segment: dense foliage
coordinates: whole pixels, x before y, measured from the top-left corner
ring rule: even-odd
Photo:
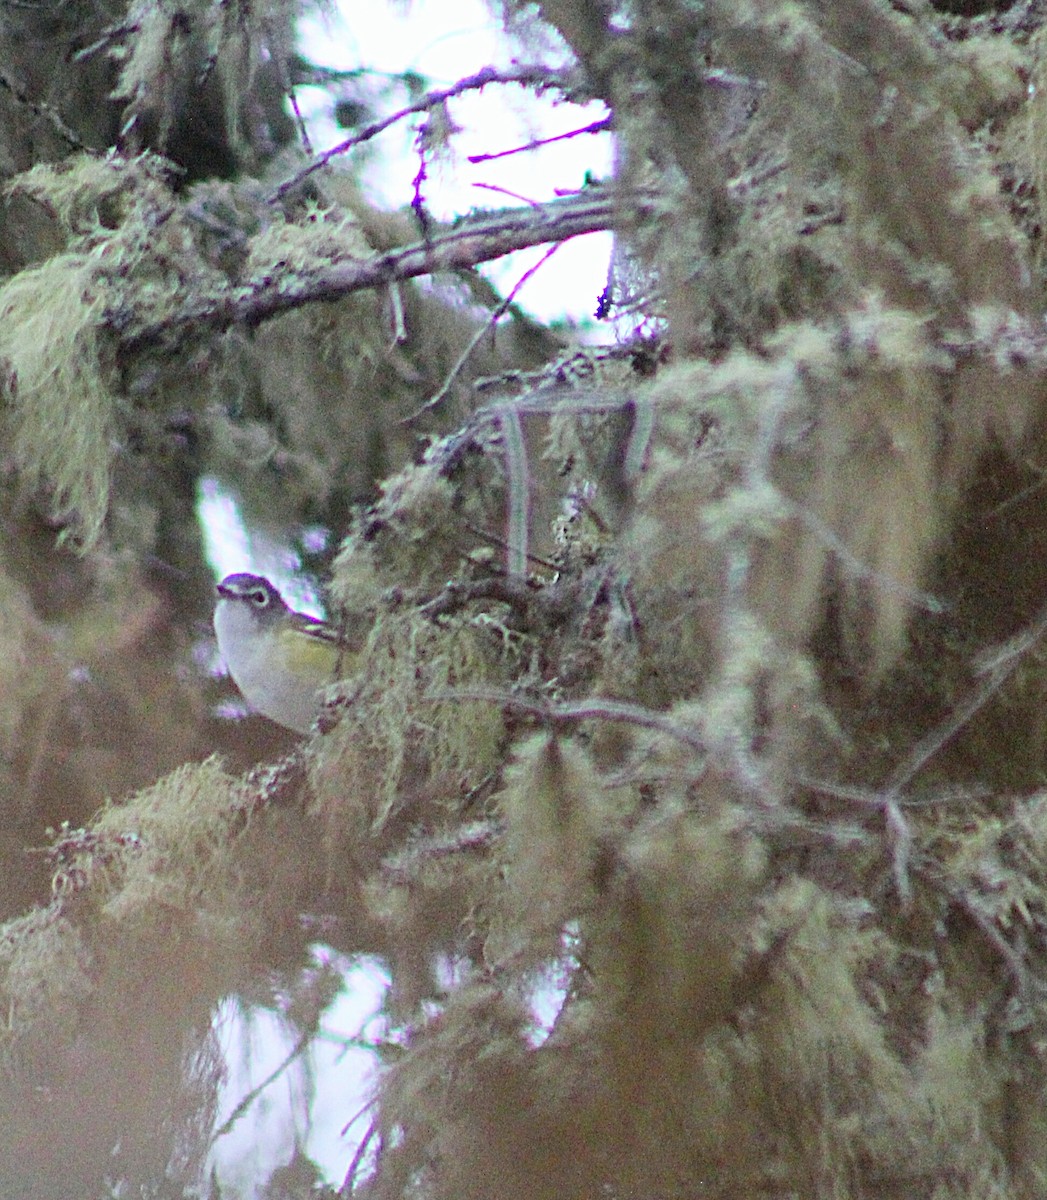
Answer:
[[[193,3],[16,10],[0,32],[1,270],[0,788],[4,923],[0,931],[0,1192],[14,1196],[202,1193],[221,1065],[209,1024],[221,999],[316,985],[303,967],[315,928],[339,951],[380,955],[390,969],[389,1031],[368,1144],[341,1194],[432,1197],[1041,1197],[1047,1189],[1047,750],[1044,729],[1047,531],[1042,494],[1047,375],[1040,196],[1047,159],[1047,9],[1037,0],[964,9],[917,0],[559,0],[502,6],[507,29],[536,49],[557,29],[575,66],[518,68],[511,83],[606,103],[618,146],[616,176],[575,197],[442,228],[423,209],[376,213],[353,188],[351,155],[313,171],[283,100],[308,68],[292,55],[290,8]],[[233,727],[210,716],[211,683],[187,665],[211,599],[193,503],[204,478],[235,489],[251,526],[283,539],[322,523],[340,540],[329,567],[331,612],[352,629],[352,652],[316,732],[298,748],[257,719]],[[611,226],[619,248],[601,307],[624,333],[614,350],[583,350],[513,312],[496,339],[481,335],[499,304],[466,268],[517,246]],[[446,93],[412,99],[423,158],[454,133]],[[531,1002],[555,978],[565,997],[551,1028],[538,1029]],[[322,988],[295,1018],[307,1041],[331,992]],[[56,826],[48,854],[24,855]]]

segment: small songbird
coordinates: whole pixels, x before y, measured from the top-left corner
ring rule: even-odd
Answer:
[[[241,693],[254,709],[277,723],[299,733],[308,733],[321,707],[325,688],[337,680],[344,643],[337,630],[319,619],[293,610],[267,578],[249,573],[230,574],[217,585],[218,599],[214,615],[214,626],[220,653]]]

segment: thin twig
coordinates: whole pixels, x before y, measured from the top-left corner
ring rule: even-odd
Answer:
[[[540,65],[527,65],[503,72],[489,66],[471,76],[465,77],[449,87],[428,92],[416,101],[392,114],[365,127],[352,136],[321,154],[277,187],[268,198],[269,203],[277,203],[314,173],[326,166],[334,158],[375,137],[406,117],[427,110],[468,91],[481,89],[492,83],[511,84],[540,87],[556,87],[565,91],[569,84],[565,75]]]
[[[1035,475],[1036,479],[984,513],[978,520],[986,522],[998,519],[1004,515],[1010,510],[1047,485],[1047,472],[1029,459],[1024,459],[1021,465]]]
[[[806,775],[801,773],[795,776],[796,782],[805,788],[843,802],[880,813],[883,806],[883,792]],[[969,806],[990,794],[990,789],[983,787],[958,786],[944,787],[928,797],[900,796],[899,801],[906,809],[963,805]]]
[[[544,610],[549,615],[556,615],[566,607],[565,601],[555,594],[555,589],[531,587],[522,577],[493,576],[488,578],[466,582],[456,581],[447,584],[438,595],[420,607],[420,613],[430,620],[456,612],[478,600],[496,601],[503,603],[523,616],[531,615],[535,609]]]
[[[1000,688],[1017,666],[1019,655],[1014,655],[995,664],[985,680],[964,700],[953,708],[946,717],[917,742],[905,759],[890,776],[886,784],[885,793],[888,797],[897,797],[908,787],[912,780],[923,768],[984,705]]]
[[[1047,606],[1044,606],[1031,624],[1008,641],[981,653],[975,660],[976,673],[993,675],[996,671],[1005,667],[1012,671],[1019,660],[1037,644],[1047,632]]]
[[[492,161],[533,150],[554,143],[587,134],[593,134],[611,130],[613,126],[613,117],[608,116],[583,127],[549,137],[536,139],[526,144],[510,149],[493,153],[473,155],[468,156],[467,161],[474,164]]]
[[[1027,997],[1029,990],[1029,977],[1027,965],[1019,952],[1009,943],[991,917],[979,908],[974,899],[958,886],[945,884],[945,892],[983,935],[1005,964],[1011,975],[1019,995]]]
[[[244,1095],[225,1122],[214,1131],[209,1144],[213,1145],[221,1137],[230,1133],[240,1119],[260,1095],[287,1070],[290,1065],[306,1051],[314,1031],[308,1031],[302,1033],[291,1050],[266,1078]]]
[[[424,869],[433,862],[470,852],[486,849],[506,831],[503,821],[484,818],[451,830],[443,830],[415,839],[382,862],[381,871],[384,878],[402,884],[416,880]]]
[[[483,325],[476,332],[452,367],[438,391],[412,414],[403,420],[402,424],[411,424],[423,415],[435,410],[446,397],[455,380],[462,370],[476,348],[487,333],[510,307],[521,289],[526,283],[560,248],[562,243],[556,242],[521,277]]]
[[[906,910],[912,902],[912,889],[909,877],[909,866],[912,854],[913,839],[910,825],[902,814],[900,805],[896,796],[889,795],[884,798],[884,810],[885,832],[891,847],[891,858],[892,872],[900,903]]]
[[[783,496],[796,518],[830,549],[844,573],[860,580],[868,582],[888,593],[900,595],[912,604],[934,614],[945,612],[945,603],[930,592],[910,587],[864,563],[832,528],[814,513]]]
[[[372,1119],[364,1136],[359,1143],[350,1163],[342,1185],[339,1191],[339,1196],[344,1197],[351,1196],[355,1190],[356,1175],[367,1151],[378,1134],[377,1123]]]
[[[469,522],[465,522],[463,527],[469,532],[488,543],[503,550],[509,550],[505,539],[479,527]],[[527,556],[529,562],[554,573],[560,571],[560,566],[550,559],[529,552]]]
[[[419,162],[419,167],[412,181],[412,195],[411,208],[415,215],[424,241],[427,246],[431,243],[434,221],[428,210],[422,188],[428,178],[426,139],[423,130],[417,139]]]
[[[914,746],[906,758],[889,777],[882,797],[887,830],[894,839],[894,872],[900,895],[905,902],[912,896],[907,876],[908,862],[912,839],[908,824],[902,816],[899,801],[901,794],[924,767],[955,735],[1000,689],[1017,667],[1021,659],[1047,632],[1047,606],[1034,622],[1021,634],[995,651],[991,657],[983,658],[978,670],[986,678],[966,699],[956,706]]]
[[[852,802],[875,808],[883,813],[886,830],[892,841],[892,868],[900,898],[906,905],[911,898],[911,886],[908,878],[912,843],[911,829],[901,810],[902,794],[928,763],[1000,689],[1017,667],[1021,660],[1047,633],[1047,605],[1031,624],[1017,636],[981,656],[975,666],[984,679],[970,694],[919,740],[888,778],[882,790],[871,792],[810,780],[801,780],[805,785]]]
[[[701,734],[693,728],[661,712],[626,702],[598,697],[558,704],[546,703],[497,689],[447,689],[429,694],[423,698],[432,702],[445,702],[449,700],[476,701],[500,704],[532,715],[552,724],[577,722],[587,720],[603,720],[635,725],[662,733],[705,756],[708,751],[708,744]]]
[[[13,83],[5,73],[0,72],[0,86],[10,94],[17,104],[27,109],[37,117],[49,122],[62,139],[74,149],[86,154],[97,155],[99,151],[87,145],[54,108],[46,103],[33,100]]]
[[[529,205],[533,208],[537,209],[541,209],[541,203],[531,199],[521,194],[498,185],[482,182],[472,184],[474,187],[491,191],[500,194]]]
[[[277,61],[280,85],[283,89],[288,100],[295,120],[303,149],[308,155],[312,156],[314,151],[305,120],[300,110],[296,89],[287,67],[286,59],[279,55],[274,55]]]

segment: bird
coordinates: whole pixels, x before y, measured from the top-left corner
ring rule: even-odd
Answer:
[[[214,628],[219,650],[237,687],[253,709],[278,724],[300,734],[308,734],[323,704],[325,688],[337,679],[346,642],[334,627],[315,617],[293,610],[268,578],[250,573],[228,574],[217,586]]]

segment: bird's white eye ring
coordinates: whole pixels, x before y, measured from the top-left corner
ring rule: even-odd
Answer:
[[[268,604],[268,595],[263,589],[259,588],[254,590],[250,593],[250,599],[257,607],[262,608]]]

